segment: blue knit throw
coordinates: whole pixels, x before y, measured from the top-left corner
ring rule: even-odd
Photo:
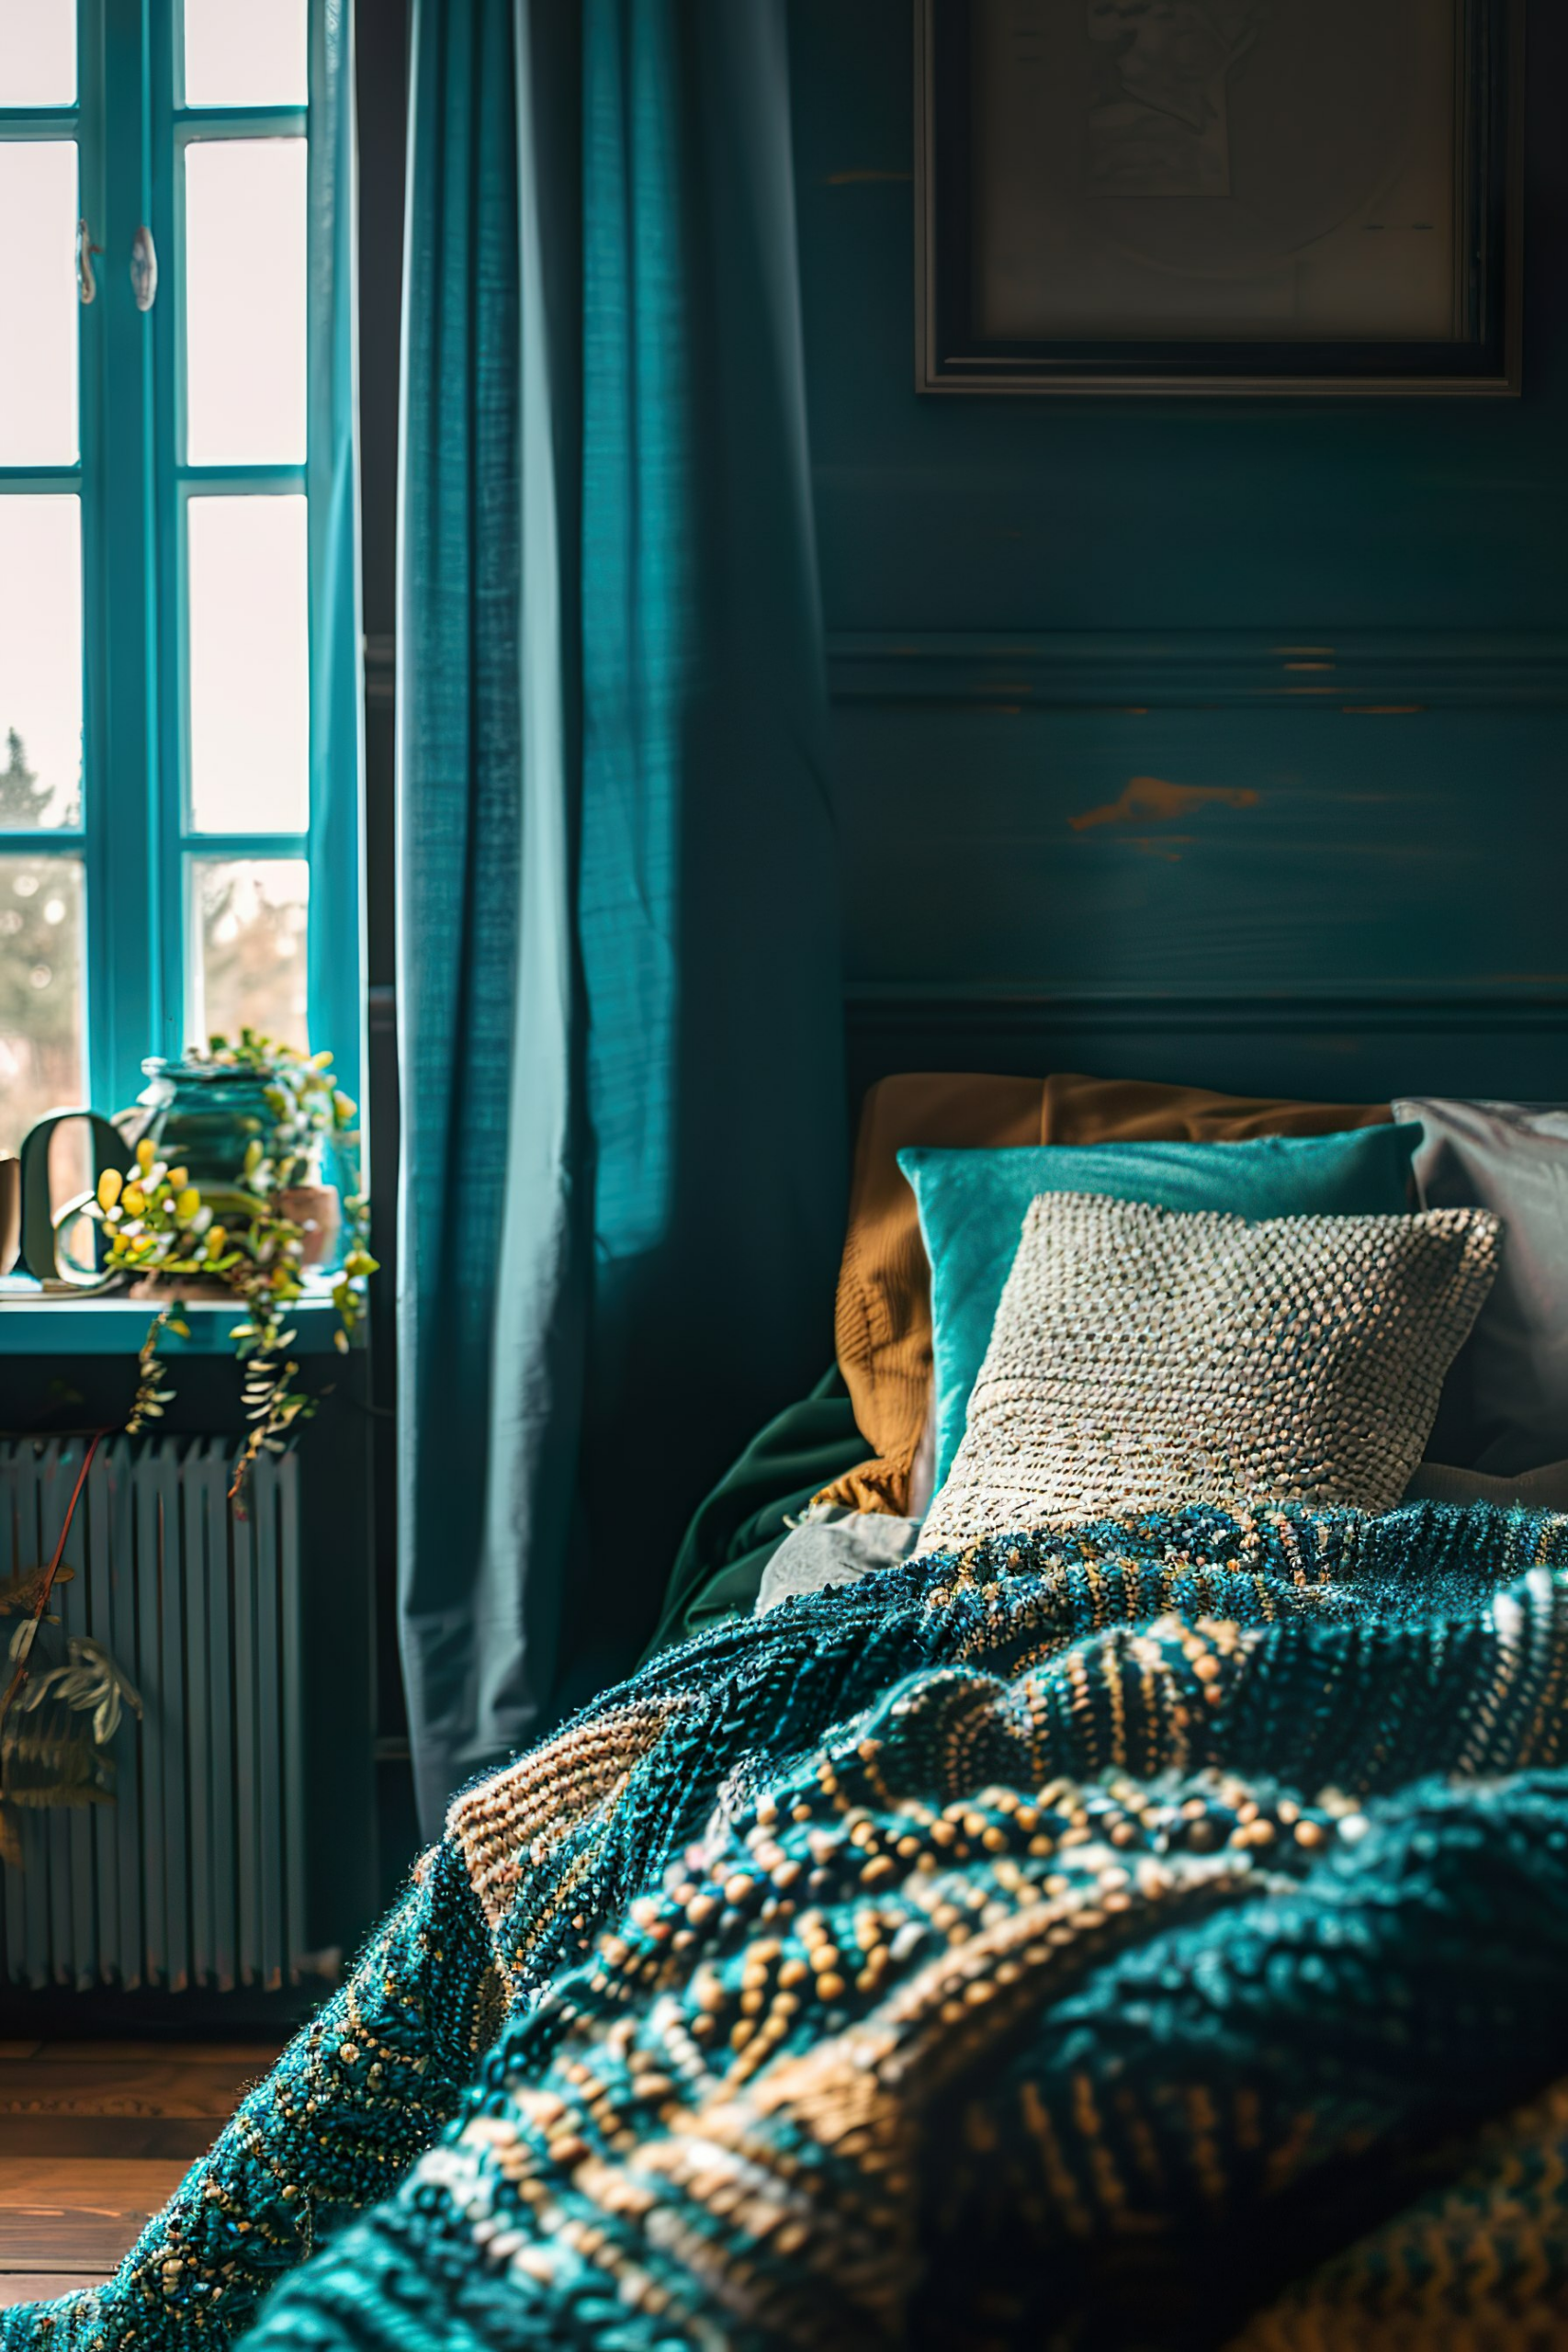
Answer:
[[[1287,1507],[1232,1515],[1201,1510],[990,1544],[807,1598],[660,1658],[554,1739],[469,1792],[344,1987],[293,2044],[102,2291],[0,2315],[0,2352],[153,2352],[228,2343],[381,2352],[571,2346],[608,2352],[830,2347],[1217,2345],[1255,2313],[1248,2347],[1356,2344],[1359,2320],[1424,2313],[1446,2330],[1402,2342],[1495,2342],[1568,2289],[1568,2099],[1548,2088],[1568,2067],[1568,1518],[1423,1505],[1377,1519]]]

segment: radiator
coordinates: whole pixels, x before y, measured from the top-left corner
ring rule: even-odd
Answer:
[[[299,1977],[303,1917],[303,1791],[300,1689],[300,1586],[297,1465],[291,1454],[256,1464],[242,1519],[226,1500],[235,1448],[231,1438],[120,1439],[100,1444],[64,1550],[74,1577],[54,1590],[51,1651],[73,1632],[103,1644],[141,1694],[144,1712],[115,1735],[115,1802],[81,1809],[19,1812],[25,1867],[0,1867],[0,1973],[12,1986],[276,1987]],[[74,1440],[0,1442],[0,1577],[51,1558],[85,1448]]]

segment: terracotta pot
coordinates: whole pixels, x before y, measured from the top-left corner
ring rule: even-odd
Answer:
[[[20,1242],[20,1162],[16,1157],[0,1155],[0,1275],[8,1274],[16,1264]]]
[[[342,1222],[341,1199],[334,1186],[303,1185],[282,1190],[277,1196],[277,1205],[284,1216],[303,1229],[302,1262],[307,1269],[335,1260]]]

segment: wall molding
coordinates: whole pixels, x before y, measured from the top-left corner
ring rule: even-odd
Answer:
[[[1121,709],[1271,704],[1363,712],[1372,716],[1413,716],[1431,707],[1568,707],[1568,632],[1340,632],[1303,629],[1292,632],[1041,633],[830,632],[826,642],[829,689],[836,702],[947,703],[1005,710],[1080,707]]]
[[[844,990],[846,1022],[852,1032],[882,1035],[1030,1036],[1043,1034],[1303,1035],[1307,1035],[1529,1034],[1568,1036],[1568,980],[1495,985],[1460,989],[1392,989],[1385,992],[1293,991],[1273,995],[1246,990],[1138,994],[965,981],[944,987],[919,984],[849,982]]]

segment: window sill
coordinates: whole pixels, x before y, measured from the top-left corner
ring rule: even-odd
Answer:
[[[76,1296],[45,1294],[39,1283],[23,1276],[0,1277],[0,1355],[137,1355],[158,1306],[118,1294]],[[230,1334],[238,1316],[238,1303],[225,1300],[190,1300],[186,1303],[188,1340],[166,1329],[160,1341],[161,1356],[231,1356],[233,1346]],[[310,1282],[289,1318],[296,1336],[289,1351],[302,1356],[332,1352],[338,1326],[328,1282]]]

